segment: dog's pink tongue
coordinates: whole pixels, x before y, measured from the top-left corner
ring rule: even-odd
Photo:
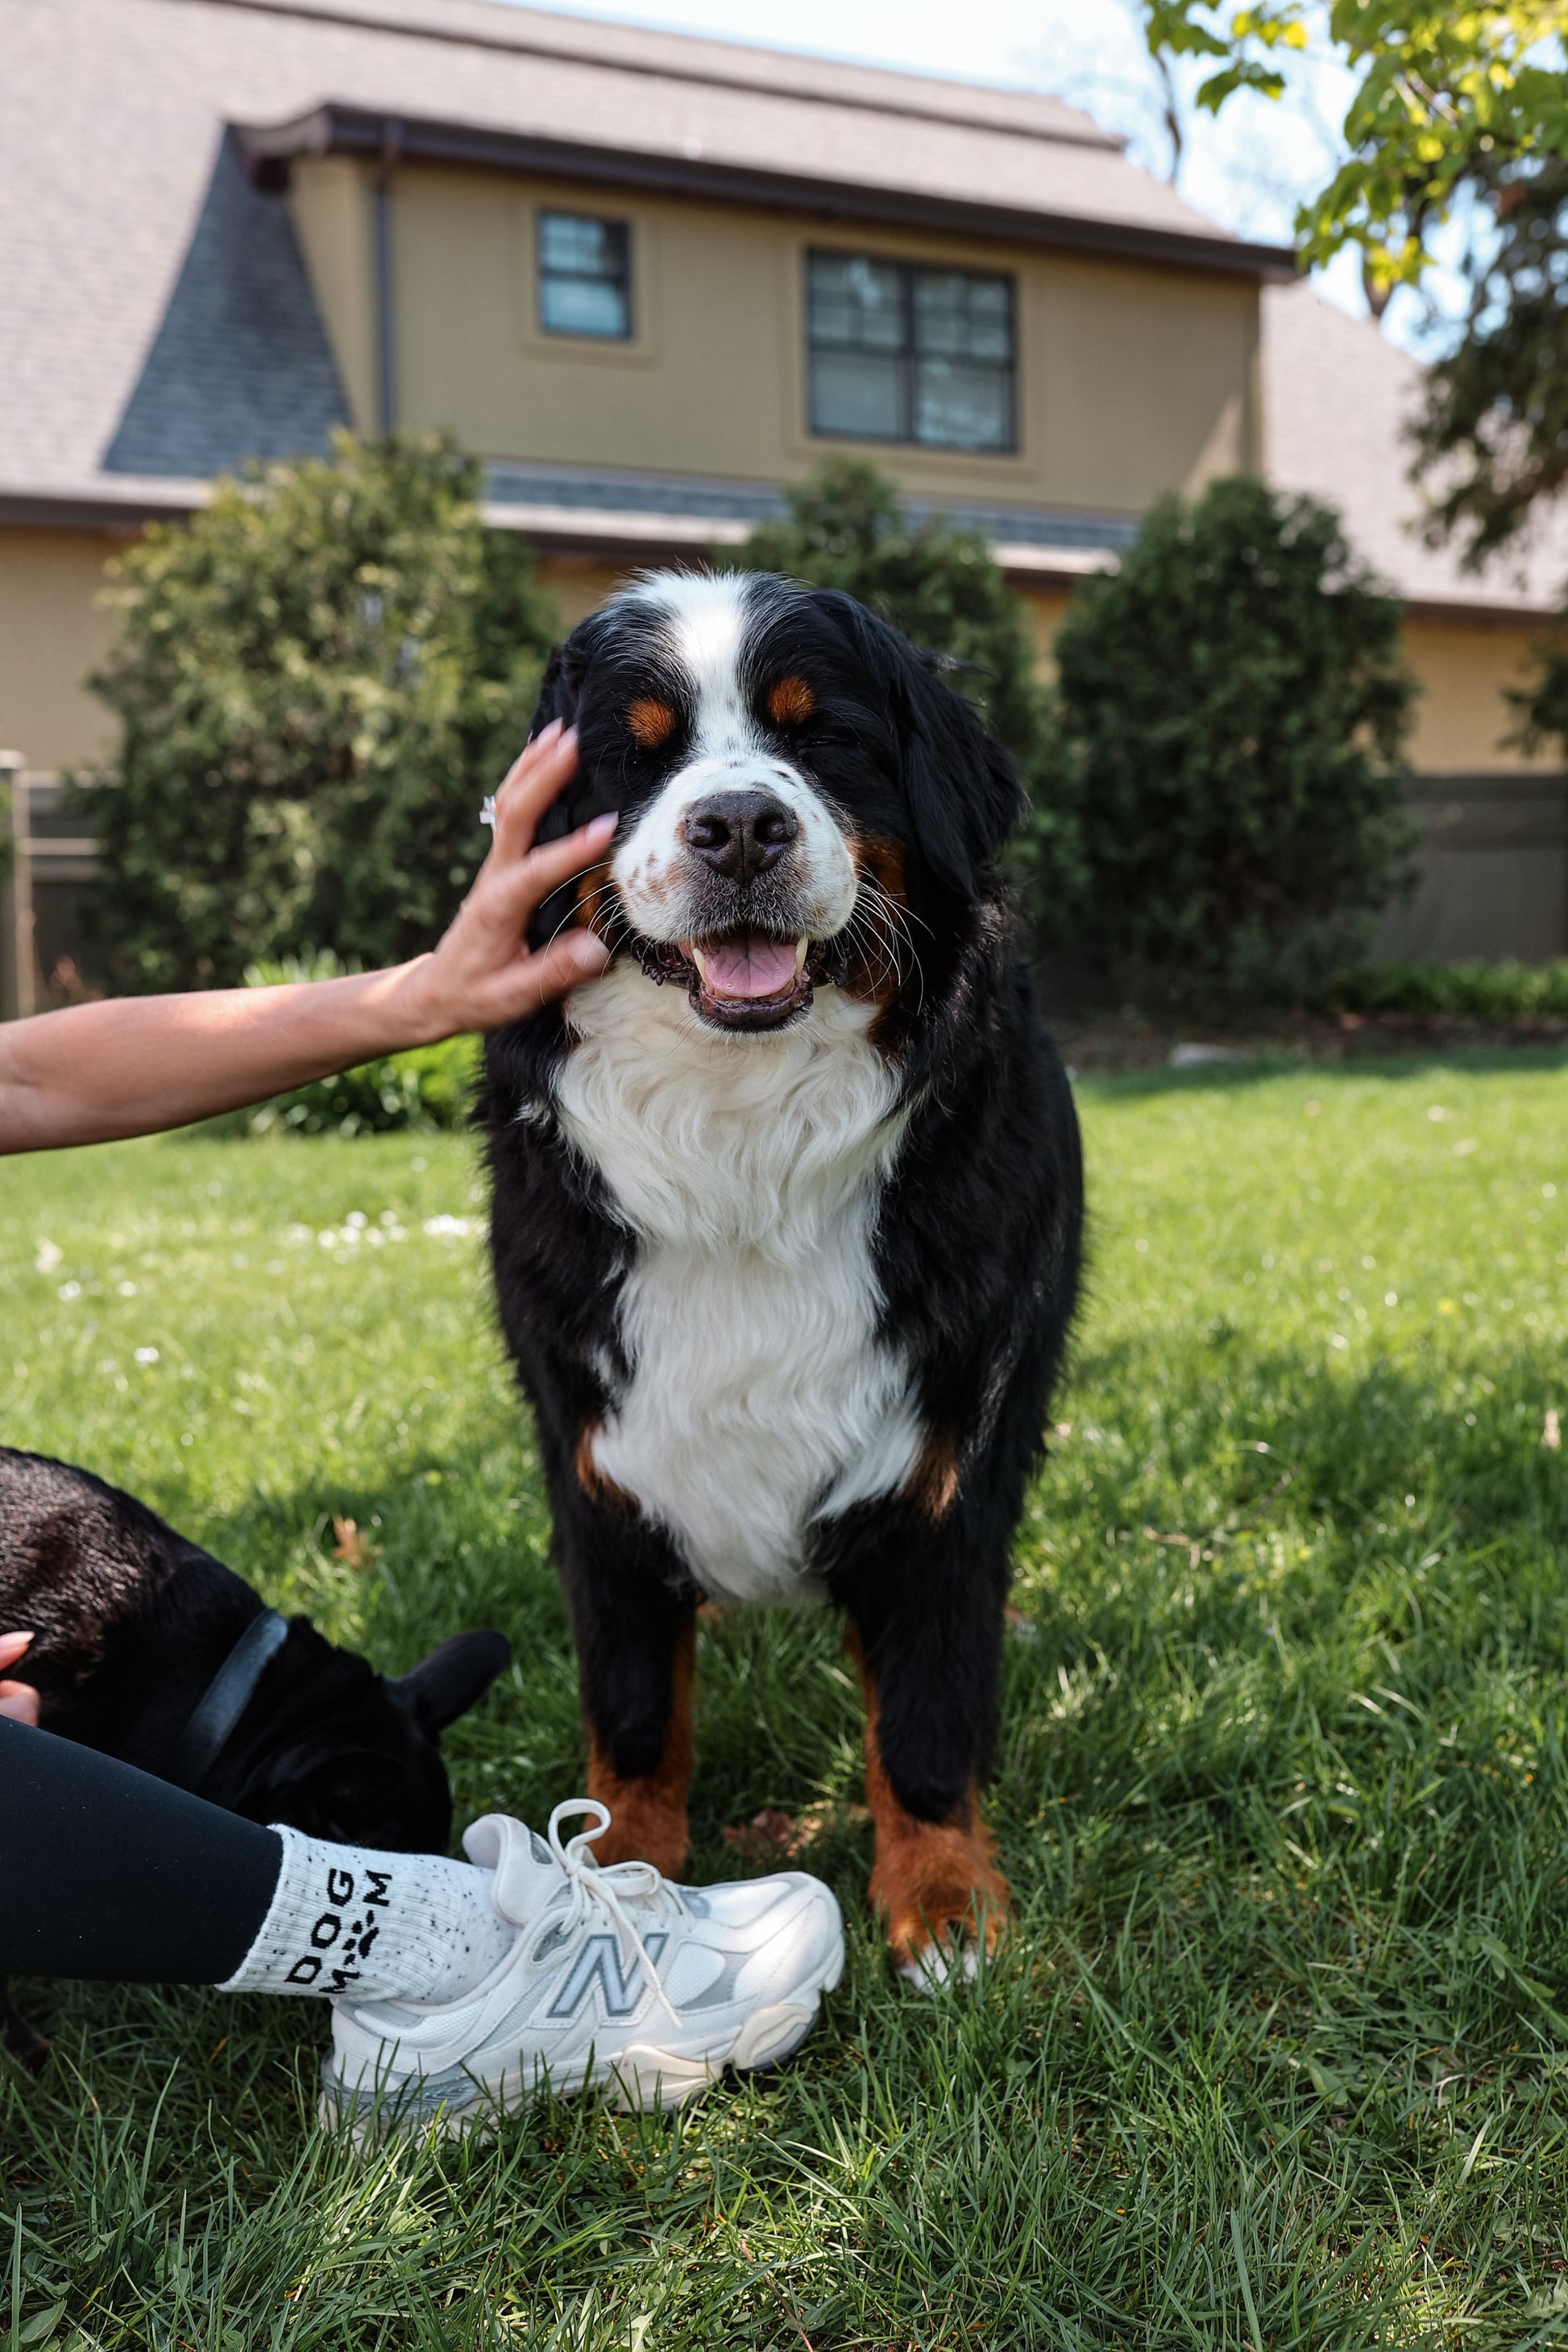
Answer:
[[[795,948],[794,944],[750,933],[705,949],[706,982],[710,994],[740,999],[767,999],[782,995],[790,986],[795,973]]]

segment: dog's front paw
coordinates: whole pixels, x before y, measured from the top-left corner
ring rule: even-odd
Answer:
[[[603,1866],[633,1860],[649,1862],[666,1877],[679,1880],[688,1859],[689,1842],[684,1790],[673,1790],[665,1778],[655,1774],[643,1779],[618,1776],[595,1759],[589,1776],[589,1794],[608,1807],[611,1816],[609,1826],[593,1842],[594,1859]]]
[[[872,1905],[881,1917],[899,1972],[921,1990],[929,1990],[958,1971],[968,1978],[975,1974],[979,1944],[992,1949],[1006,1918],[1009,1898],[1008,1885],[994,1862],[988,1832],[976,1817],[965,1825],[919,1822],[905,1815],[891,1836],[881,1824],[869,1890]]]

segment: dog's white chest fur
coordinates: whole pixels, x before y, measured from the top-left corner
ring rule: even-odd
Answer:
[[[598,1470],[671,1534],[698,1581],[713,1596],[748,1601],[816,1597],[804,1563],[813,1521],[900,1486],[913,1469],[922,1440],[907,1367],[876,1338],[880,1301],[871,1247],[882,1186],[904,1129],[890,1077],[867,1035],[872,1010],[825,988],[805,1023],[777,1034],[727,1037],[700,1026],[680,991],[657,988],[625,962],[571,999],[568,1019],[578,1036],[557,1087],[558,1113],[572,1144],[600,1171],[617,1216],[637,1237],[637,1255],[621,1294],[621,1334],[630,1370],[593,1443]]]

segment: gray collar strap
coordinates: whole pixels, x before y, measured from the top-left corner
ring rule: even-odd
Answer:
[[[201,1697],[179,1738],[174,1759],[174,1778],[189,1791],[198,1792],[233,1732],[264,1670],[288,1637],[289,1622],[278,1612],[268,1608],[250,1622]]]

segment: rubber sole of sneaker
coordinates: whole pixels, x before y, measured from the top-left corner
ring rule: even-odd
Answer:
[[[754,2011],[723,2051],[696,2054],[669,2053],[651,2044],[633,2044],[567,2082],[552,2085],[544,2066],[504,2069],[494,2075],[464,2073],[460,2098],[456,2085],[443,2082],[438,2091],[417,2077],[376,2095],[350,2094],[354,2114],[345,2118],[336,2087],[324,2074],[318,2101],[318,2120],[329,2131],[347,2126],[353,2141],[397,2134],[421,2136],[432,2127],[450,2137],[494,2126],[505,2115],[552,2087],[563,2098],[607,2089],[612,2105],[621,2113],[675,2108],[700,2095],[719,2080],[727,2066],[750,2073],[782,2064],[802,2046],[818,2020],[821,1997],[837,1988],[845,1960],[841,1949],[821,1979],[800,1988],[795,1998]]]

